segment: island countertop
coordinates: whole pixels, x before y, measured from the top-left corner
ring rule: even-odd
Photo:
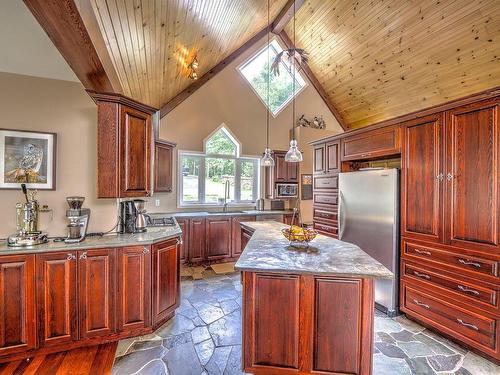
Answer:
[[[317,236],[310,244],[309,249],[297,249],[289,245],[289,241],[282,235],[281,230],[288,226],[284,224],[272,221],[264,222],[241,222],[242,227],[255,232],[252,236],[236,264],[234,268],[240,271],[257,272],[288,273],[343,276],[382,279],[390,279],[394,277],[393,273],[354,244],[341,241],[321,235]]]
[[[58,251],[66,251],[90,249],[103,248],[114,248],[141,245],[145,246],[157,243],[168,239],[177,237],[181,235],[182,231],[177,222],[175,226],[159,227],[148,228],[147,232],[132,234],[112,234],[101,236],[86,237],[84,241],[77,243],[67,244],[63,242],[55,242],[50,239],[48,243],[38,245],[30,247],[9,247],[5,241],[0,243],[0,255],[9,255],[35,253],[40,253]]]

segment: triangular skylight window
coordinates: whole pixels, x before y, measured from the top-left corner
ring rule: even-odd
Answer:
[[[267,76],[270,70],[270,66],[278,53],[280,53],[283,49],[277,41],[278,40],[272,40],[269,45],[269,57],[270,61],[268,63],[268,48],[267,46],[260,50],[251,58],[239,67],[238,69],[260,99],[269,109],[275,118],[283,108],[284,109],[293,98],[293,67],[285,61],[280,62],[280,75],[271,74],[269,96],[269,104],[267,104]],[[296,96],[308,85],[300,72],[296,71],[295,78],[295,96]]]

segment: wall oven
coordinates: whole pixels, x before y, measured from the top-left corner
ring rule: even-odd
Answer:
[[[290,183],[277,183],[276,186],[276,198],[298,198],[298,184]]]

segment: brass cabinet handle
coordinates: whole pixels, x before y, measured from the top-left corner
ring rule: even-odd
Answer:
[[[370,153],[365,153],[360,155],[363,157],[369,156],[372,154]]]
[[[450,181],[452,180],[454,176],[453,175],[452,173],[448,173],[447,176],[447,180]]]
[[[148,254],[150,251],[148,247],[143,247],[143,252],[141,253],[145,254]]]
[[[182,237],[179,237],[177,240],[177,245],[183,245],[183,241]]]
[[[74,260],[76,259],[76,255],[69,253],[67,255],[67,260]]]
[[[439,181],[443,181],[444,179],[444,175],[443,173],[439,173],[436,177],[437,180]]]
[[[461,291],[465,293],[469,293],[477,296],[481,295],[479,294],[481,293],[476,290],[460,285],[458,285],[457,288]]]
[[[418,249],[414,249],[416,253],[424,255],[431,256],[432,254],[431,252]]]
[[[418,299],[413,299],[414,303],[418,305],[419,306],[423,307],[427,309],[430,309],[430,306],[417,300]]]
[[[458,260],[461,264],[469,266],[473,266],[477,268],[481,268],[481,264],[479,263],[468,260],[467,259],[459,258]]]
[[[479,331],[479,329],[476,325],[464,322],[462,319],[456,318],[457,322],[466,327],[472,329],[476,331]]]
[[[429,280],[432,278],[428,275],[423,273],[416,272],[418,271],[413,271],[414,275],[416,275],[418,277],[423,278]]]
[[[80,256],[80,259],[84,260],[87,259],[87,252],[83,252]]]

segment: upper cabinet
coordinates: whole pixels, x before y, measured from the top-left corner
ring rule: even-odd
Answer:
[[[154,182],[154,192],[172,192],[172,183],[173,161],[173,149],[175,148],[176,144],[166,141],[161,140],[157,140],[155,143]]]
[[[345,161],[352,160],[356,160],[369,159],[399,154],[401,150],[401,141],[400,132],[401,130],[399,125],[394,125],[381,128],[370,131],[367,131],[343,138],[341,144],[341,159]]]
[[[265,176],[266,180],[265,185],[265,197],[269,199],[274,198],[275,194],[275,183],[299,183],[299,163],[295,163],[287,162],[285,160],[286,151],[273,151],[273,156],[275,163],[275,167],[265,167]]]
[[[153,124],[153,115],[157,110],[153,108],[136,102],[120,95],[89,92],[98,105],[98,198],[118,198],[147,196],[152,194],[152,185],[151,180],[152,172]]]
[[[339,173],[341,169],[340,156],[340,140],[335,140],[314,146],[313,157],[314,155],[313,172],[315,174],[335,174]]]

